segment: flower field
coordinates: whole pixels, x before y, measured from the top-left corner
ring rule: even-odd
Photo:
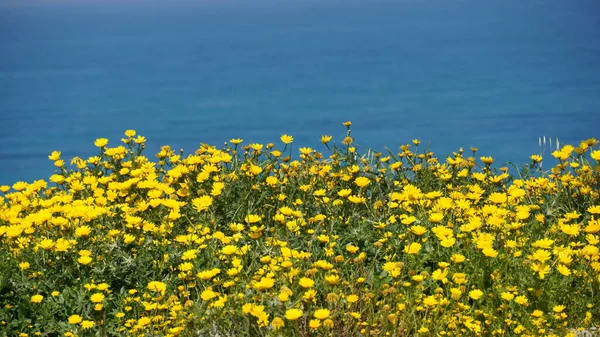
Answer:
[[[0,186],[0,336],[553,336],[575,335],[574,330],[600,326],[600,152],[597,139],[583,140],[578,147],[566,145],[545,157],[532,155],[528,164],[510,169],[495,166],[493,157],[479,156],[477,149],[459,150],[446,158],[437,158],[415,140],[395,150],[360,153],[351,136],[351,123],[346,121],[347,136],[336,143],[329,135],[321,138],[328,150],[325,154],[306,147],[296,147],[292,136],[284,135],[274,144],[248,144],[233,138],[220,149],[203,144],[191,155],[164,146],[156,155],[144,156],[145,138],[128,129],[119,146],[103,138],[95,140],[99,155],[65,162],[57,150],[48,156],[58,171],[47,180]],[[542,171],[541,161],[557,164]]]

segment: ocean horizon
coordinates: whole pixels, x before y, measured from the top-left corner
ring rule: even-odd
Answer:
[[[294,136],[294,148],[308,146],[321,150],[320,136],[332,135],[339,144],[345,135],[344,121],[353,121],[352,134],[363,153],[365,148],[393,151],[417,138],[441,159],[463,147],[468,154],[470,146],[479,148],[478,155],[493,156],[499,166],[506,162],[526,163],[530,154],[539,154],[539,137],[577,146],[581,140],[600,137],[600,3],[591,0],[571,1],[471,1],[284,1],[173,2],[168,5],[158,1],[61,2],[51,1],[6,2],[0,5],[0,185],[47,178],[56,170],[47,156],[54,150],[61,151],[66,162],[76,156],[84,158],[98,154],[92,142],[99,137],[110,138],[109,146],[118,145],[125,129],[133,129],[148,139],[146,156],[152,158],[163,144],[192,153],[202,142],[219,147],[232,138],[243,138],[245,143],[277,143],[283,133]]]

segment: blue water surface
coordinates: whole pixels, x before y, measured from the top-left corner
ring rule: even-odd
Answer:
[[[94,138],[107,137],[116,146],[126,129],[135,129],[148,139],[149,157],[165,144],[191,152],[203,142],[219,146],[231,138],[242,138],[247,142],[276,142],[283,132],[295,136],[294,145],[318,147],[321,134],[331,134],[339,142],[346,132],[341,122],[352,120],[352,133],[359,145],[383,151],[385,146],[393,150],[417,137],[441,157],[460,148],[478,147],[480,153],[505,161],[526,163],[530,154],[539,153],[539,136],[558,137],[563,145],[600,135],[600,2],[594,0],[482,0],[258,1],[86,1],[24,0],[0,5],[0,185],[48,177],[55,170],[47,156],[53,150],[61,150],[65,159],[95,155]]]

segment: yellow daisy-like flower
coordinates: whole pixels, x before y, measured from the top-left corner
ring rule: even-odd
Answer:
[[[365,187],[370,184],[370,179],[366,177],[360,176],[362,177],[357,177],[354,182],[355,182],[356,185],[361,188]]]
[[[415,235],[420,236],[427,232],[427,228],[423,227],[425,226],[417,225],[415,225],[410,227],[410,231],[415,234]]]
[[[321,321],[317,319],[313,319],[309,321],[309,327],[312,329],[316,329],[320,327],[321,325]]]
[[[284,320],[283,319],[279,317],[276,317],[272,320],[271,325],[274,331],[278,331],[280,329],[285,326]]]
[[[514,299],[515,297],[515,295],[509,292],[502,292],[501,294],[501,298],[505,300],[510,301]]]
[[[75,314],[68,317],[68,323],[71,324],[77,324],[83,321],[82,317],[79,315]]]
[[[31,296],[31,300],[30,298],[31,303],[41,303],[45,296],[38,294],[36,295]]]
[[[317,309],[313,314],[314,317],[320,320],[323,320],[329,317],[330,315],[330,311],[327,309]]]
[[[192,204],[196,210],[196,211],[201,212],[206,210],[211,206],[213,202],[213,198],[210,196],[207,195],[192,199]]]
[[[84,330],[93,328],[95,326],[95,322],[93,321],[85,320],[80,323],[81,326]]]
[[[56,161],[60,159],[61,153],[60,151],[54,151],[47,157],[52,161]]]
[[[108,143],[109,142],[108,139],[104,138],[99,138],[95,140],[94,143],[95,146],[101,148],[106,147],[106,146]]]
[[[261,218],[259,215],[253,214],[249,214],[244,218],[245,222],[250,224],[259,222],[260,220],[261,222]]]
[[[284,144],[289,144],[293,142],[294,138],[292,136],[285,134],[281,136],[280,139]]]
[[[105,297],[102,293],[96,293],[90,296],[90,301],[93,303],[99,303],[103,301]]]
[[[313,287],[315,283],[312,279],[304,277],[299,280],[299,285],[303,287],[304,288],[309,288]]]
[[[285,314],[285,318],[292,321],[297,320],[301,317],[303,316],[303,312],[301,309],[297,309],[293,308],[292,309],[288,309]]]
[[[353,294],[346,296],[346,301],[349,303],[354,303],[358,301],[359,299],[359,297],[357,295]]]
[[[476,300],[480,299],[483,295],[483,293],[482,291],[478,289],[473,289],[475,290],[472,290],[468,293],[470,298],[474,299],[472,300]]]
[[[82,265],[86,265],[90,264],[93,260],[93,258],[89,256],[80,256],[77,261]]]
[[[346,246],[346,249],[349,253],[354,254],[357,252],[358,252],[359,249],[360,248],[351,244]]]
[[[405,253],[413,255],[418,253],[421,249],[421,244],[413,242],[414,243],[412,243],[404,248],[404,251]]]
[[[322,135],[321,137],[321,141],[323,144],[327,144],[332,138],[332,136],[326,135]]]

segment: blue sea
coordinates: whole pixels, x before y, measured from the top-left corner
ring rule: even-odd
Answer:
[[[231,138],[243,138],[245,142],[277,142],[283,132],[294,136],[294,147],[309,146],[320,149],[320,135],[331,134],[339,143],[345,134],[344,121],[352,120],[352,135],[360,146],[382,151],[387,147],[393,151],[417,137],[441,158],[460,148],[479,147],[479,154],[494,156],[500,166],[507,161],[526,163],[530,154],[551,151],[538,145],[540,136],[575,145],[588,137],[600,137],[600,3],[596,0],[343,0],[255,0],[196,1],[2,0],[0,4],[0,185],[49,177],[55,169],[47,157],[52,150],[60,150],[66,160],[76,156],[87,157],[98,153],[92,142],[99,137],[110,138],[110,145],[118,145],[125,129],[135,129],[148,139],[148,157],[166,144],[190,153],[203,143],[219,146]]]

